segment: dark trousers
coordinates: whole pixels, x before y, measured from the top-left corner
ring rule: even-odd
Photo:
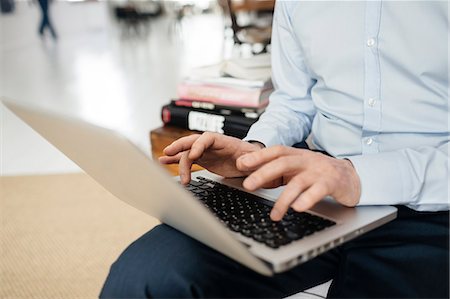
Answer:
[[[400,205],[397,219],[381,227],[326,253],[287,272],[270,277],[260,275],[200,243],[186,235],[166,225],[160,225],[144,235],[129,246],[112,266],[108,277],[100,294],[101,298],[138,298],[151,297],[155,298],[208,297],[220,298],[231,297],[247,298],[251,297],[280,298],[293,294],[329,280],[333,280],[328,296],[333,298],[358,297],[391,298],[395,297],[410,298],[449,298],[449,212],[416,212]]]
[[[41,9],[42,15],[42,19],[39,28],[39,32],[42,36],[44,33],[45,28],[49,28],[48,29],[53,37],[56,38],[57,36],[53,26],[50,20],[49,13],[49,0],[38,0]]]

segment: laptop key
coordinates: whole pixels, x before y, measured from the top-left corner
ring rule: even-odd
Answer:
[[[276,241],[279,246],[283,246],[288,244],[292,242],[293,241],[286,238],[281,238],[283,239],[276,240]]]
[[[190,185],[197,187],[202,185],[202,183],[194,180],[191,180],[189,184]]]
[[[240,227],[238,224],[234,224],[234,223],[230,225],[230,228],[235,231],[240,231],[241,228]]]
[[[264,241],[264,239],[263,235],[259,234],[255,234],[253,235],[252,236],[252,237],[255,241],[262,242]]]
[[[301,238],[301,235],[297,233],[291,231],[287,231],[286,234],[287,237],[292,240],[296,240]]]
[[[314,233],[314,231],[310,229],[308,229],[304,231],[304,235],[306,236],[310,235]]]
[[[270,247],[275,249],[280,247],[278,243],[279,242],[274,241],[276,240],[270,239],[266,239],[264,242],[266,245]]]
[[[241,231],[244,236],[250,237],[252,235],[252,231],[249,229],[242,229],[242,231]]]
[[[263,236],[267,239],[273,239],[275,236],[273,233],[269,231],[270,232],[268,232]]]

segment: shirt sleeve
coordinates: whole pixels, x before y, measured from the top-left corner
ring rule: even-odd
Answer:
[[[449,191],[450,180],[449,175],[450,160],[449,157],[449,141],[438,147],[432,147],[426,146],[413,149],[409,148],[391,152],[387,152],[376,154],[347,157],[353,164],[360,178],[361,184],[361,195],[359,205],[405,205],[416,210],[436,211],[443,210],[449,210],[450,206]]]
[[[271,56],[272,62],[272,78],[275,90],[270,97],[269,105],[259,119],[250,129],[248,134],[244,140],[254,140],[263,143],[266,147],[280,144],[289,146],[306,139],[311,129],[313,119],[316,112],[314,105],[311,98],[311,88],[315,82],[310,75],[305,64],[301,46],[294,33],[289,15],[289,11],[295,8],[295,1],[277,1],[274,14],[272,40],[272,52]]]

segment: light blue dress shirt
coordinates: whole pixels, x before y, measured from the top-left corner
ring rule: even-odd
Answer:
[[[272,50],[272,67],[275,90],[271,96],[269,106],[258,122],[252,126],[245,140],[257,140],[268,146],[280,144],[289,146],[304,140],[311,132],[314,146],[339,158],[347,158],[351,160],[360,178],[362,190],[360,205],[406,205],[416,210],[426,211],[449,210],[449,149],[450,131],[449,127],[448,66],[449,26],[447,1],[375,1],[359,2],[285,1],[277,0],[273,27]]]

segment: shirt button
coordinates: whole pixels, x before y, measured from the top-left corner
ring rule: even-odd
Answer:
[[[369,146],[373,143],[373,139],[371,138],[367,138],[365,142],[367,146],[368,144]]]
[[[367,41],[367,45],[368,47],[372,47],[374,46],[376,42],[374,38],[369,38]]]
[[[374,98],[370,98],[369,97],[368,102],[369,107],[374,107],[376,103],[376,100]]]

